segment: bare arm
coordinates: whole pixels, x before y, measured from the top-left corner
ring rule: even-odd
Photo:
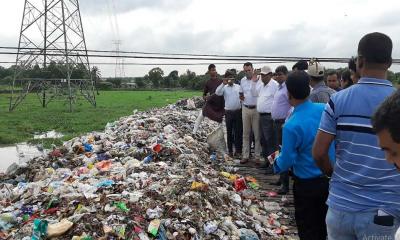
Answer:
[[[312,154],[317,166],[321,169],[322,172],[328,176],[331,176],[333,172],[333,168],[328,154],[330,146],[333,141],[335,137],[334,135],[327,133],[323,131],[319,130],[315,139],[312,151]]]

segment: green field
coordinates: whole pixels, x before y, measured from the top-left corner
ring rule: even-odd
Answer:
[[[70,114],[68,105],[63,101],[51,102],[47,108],[42,108],[38,98],[36,94],[31,94],[12,112],[8,112],[9,100],[9,94],[0,94],[0,144],[9,144],[27,141],[41,143],[43,140],[32,141],[34,133],[44,132],[55,130],[65,135],[62,140],[67,140],[79,135],[87,132],[104,130],[105,125],[109,122],[117,120],[121,117],[132,114],[134,109],[145,110],[155,107],[160,107],[175,102],[179,99],[195,96],[199,96],[201,92],[185,91],[103,91],[97,98],[97,108],[92,107],[85,99],[79,99],[74,106],[74,111]],[[51,143],[60,144],[61,141],[48,140],[44,143]]]

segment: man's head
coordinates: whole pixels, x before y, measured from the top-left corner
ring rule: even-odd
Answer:
[[[308,73],[310,77],[310,85],[313,87],[317,84],[323,81],[324,79],[325,68],[320,63],[316,62],[313,62],[308,68]]]
[[[227,81],[228,85],[231,86],[234,84],[235,75],[233,71],[229,69],[227,70],[226,71],[224,75],[224,79],[222,80]]]
[[[335,71],[329,71],[327,75],[327,83],[328,87],[333,88],[331,89],[338,90],[340,87],[340,83],[338,77],[338,73]]]
[[[300,60],[295,64],[293,65],[292,70],[295,71],[307,70],[308,68],[308,64],[306,60]]]
[[[352,84],[353,86],[353,81],[352,79],[350,70],[346,70],[342,73],[341,80],[341,86],[344,90],[345,89],[351,86]]]
[[[385,153],[385,157],[390,163],[394,163],[396,167],[400,170],[400,126],[399,122],[400,116],[400,90],[397,90],[396,93],[391,96],[384,101],[375,113],[372,119],[372,124],[375,131],[377,135],[379,140],[380,146]]]
[[[301,103],[305,101],[306,101],[310,94],[310,79],[308,74],[304,71],[294,71],[288,75],[286,82],[287,92],[288,90],[289,101],[292,106],[296,106]]]
[[[366,35],[361,39],[358,46],[357,67],[357,71],[361,77],[373,77],[386,76],[387,69],[391,66],[392,62],[392,51],[393,47],[392,40],[386,35],[382,33],[374,32]]]
[[[263,68],[262,66],[260,73],[262,82],[265,84],[268,84],[270,81],[272,77],[273,73],[272,74],[272,69],[268,66],[264,66]]]
[[[208,72],[211,78],[216,78],[217,76],[216,66],[214,64],[210,64],[208,67]]]
[[[276,81],[280,84],[284,83],[286,81],[288,74],[288,70],[286,66],[282,65],[278,66],[275,70],[276,77]]]
[[[247,62],[243,65],[243,69],[247,78],[247,79],[251,79],[253,75],[254,70],[253,67],[252,63],[248,62]]]
[[[357,83],[360,77],[359,73],[357,71],[357,66],[356,61],[357,63],[357,59],[356,57],[352,57],[352,59],[351,57],[348,63],[348,67],[350,71],[351,75],[351,79],[353,83]]]

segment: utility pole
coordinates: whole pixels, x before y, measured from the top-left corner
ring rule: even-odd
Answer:
[[[91,75],[89,60],[78,0],[25,0],[16,60],[9,109],[11,111],[15,109],[26,97],[30,93],[36,93],[39,97],[42,106],[45,107],[52,101],[58,99],[62,101],[66,101],[69,105],[69,110],[73,111],[73,105],[79,95],[82,96],[94,106],[96,106],[96,101],[94,91],[94,81]],[[31,78],[26,76],[26,72],[37,66],[39,66],[42,72],[40,77]],[[79,69],[84,72],[81,78],[72,78],[74,70]],[[56,67],[59,74],[55,77],[50,75],[49,66]]]

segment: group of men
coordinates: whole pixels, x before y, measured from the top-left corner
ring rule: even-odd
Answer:
[[[254,141],[254,154],[256,163],[260,163],[261,156],[267,159],[274,172],[282,174],[280,179],[282,194],[288,191],[288,171],[292,172],[295,210],[295,217],[300,239],[329,239],[336,240],[359,239],[395,239],[395,234],[400,225],[400,134],[400,94],[387,79],[387,71],[392,62],[392,41],[387,35],[375,32],[366,35],[360,40],[357,51],[357,57],[350,60],[349,69],[343,72],[340,81],[337,73],[333,72],[325,73],[324,67],[317,62],[300,61],[294,65],[291,72],[284,66],[277,67],[274,72],[267,66],[255,72],[251,63],[245,63],[243,69],[246,75],[238,84],[234,83],[234,75],[227,70],[222,80],[217,80],[216,73],[210,81],[215,81],[214,89],[208,88],[206,93],[212,93],[207,98],[206,109],[210,98],[218,98],[224,106],[228,138],[228,148],[231,155],[242,156],[241,164],[249,161],[251,142]],[[277,150],[281,152],[276,158],[267,157]],[[215,66],[210,64],[209,71],[215,71]],[[202,116],[208,116],[207,111],[203,109]]]

